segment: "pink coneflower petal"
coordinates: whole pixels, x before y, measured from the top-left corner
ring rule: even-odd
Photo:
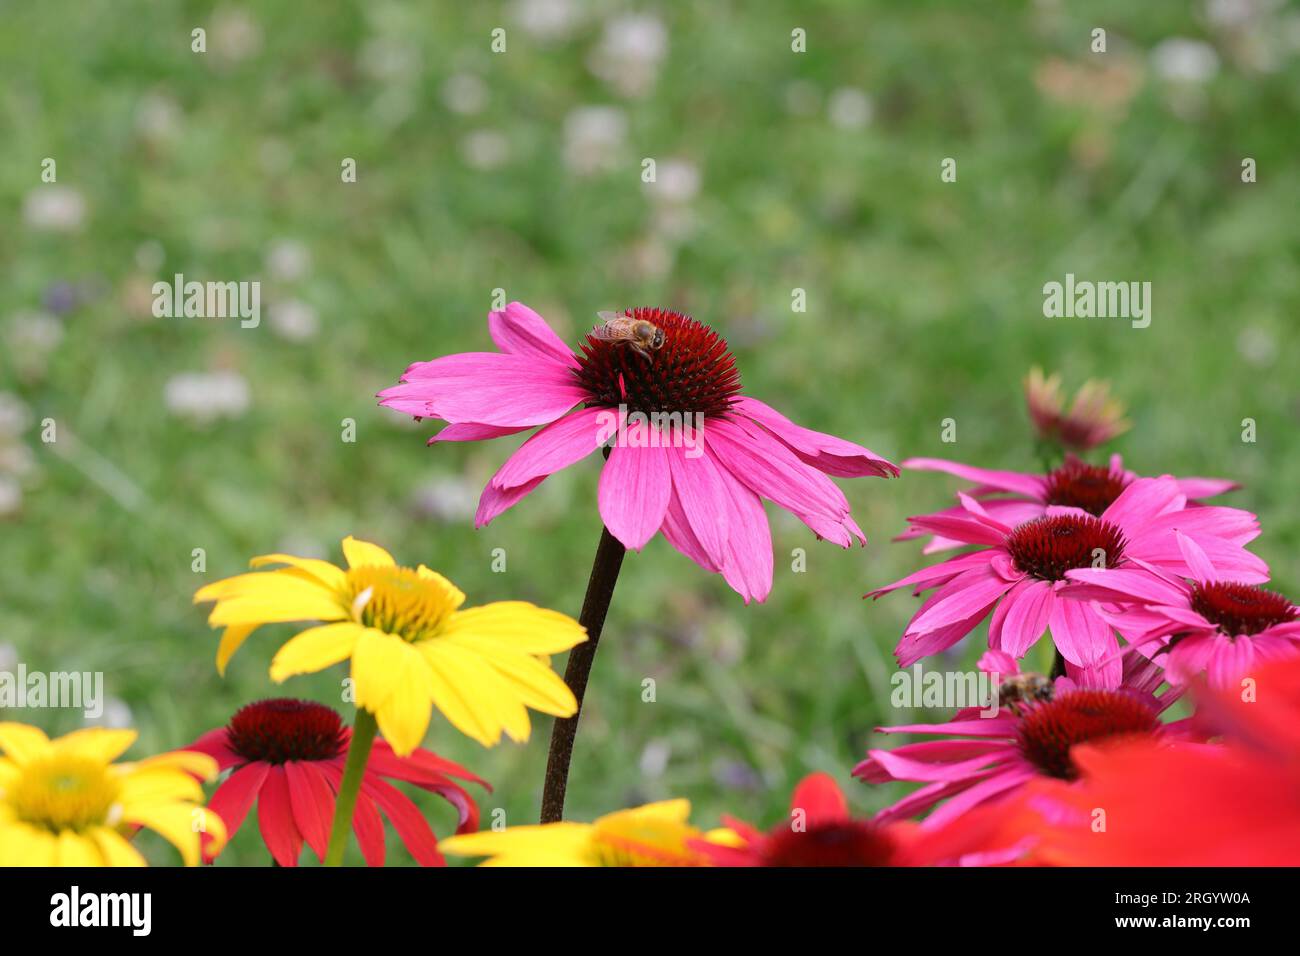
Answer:
[[[1041,476],[1017,472],[985,469],[949,460],[930,458],[908,458],[900,464],[905,469],[943,472],[995,489],[1011,492],[1038,499],[1043,493],[1044,482]]]
[[[546,476],[542,476],[514,488],[500,489],[489,483],[482,492],[474,520],[475,529],[484,527],[502,513],[512,507],[534,490],[544,481]]]
[[[488,318],[489,333],[495,343],[503,352],[523,355],[555,362],[570,368],[578,368],[578,362],[573,353],[538,313],[521,303],[512,302],[502,311],[490,312]]]
[[[379,392],[381,404],[415,416],[441,418],[453,423],[467,422],[504,426],[527,426],[544,424],[554,420],[585,399],[586,394],[567,367],[526,355],[490,352],[486,353],[462,353],[412,365],[404,375],[402,383]]]
[[[920,782],[953,781],[965,778],[988,767],[996,761],[1017,752],[1013,745],[1002,743],[988,743],[981,741],[935,741],[904,747],[907,753],[878,749],[868,750],[868,756],[879,768],[875,775],[878,782],[889,779],[904,779]],[[932,759],[917,759],[927,755],[922,749],[928,744],[938,744],[943,749],[927,754]],[[967,748],[974,747],[973,755],[968,749],[955,749],[953,744],[964,744]],[[872,782],[870,775],[862,774],[862,778]],[[953,757],[965,759],[946,759]]]
[[[1053,608],[1057,602],[1052,585],[1048,582],[1034,579],[1025,579],[1014,586],[995,612],[990,624],[989,641],[992,648],[999,649],[1014,659],[1022,658],[1029,648],[1040,639],[1047,628]]]
[[[1018,762],[982,780],[952,797],[933,811],[921,824],[925,828],[938,827],[959,817],[975,806],[997,797],[1020,786],[1036,776],[1033,768]]]
[[[598,506],[602,520],[612,535],[630,550],[639,551],[661,529],[672,492],[672,482],[667,448],[628,445],[614,445],[601,475],[598,490]]]
[[[674,487],[661,529],[669,543],[677,550],[708,571],[718,573],[722,567],[714,561],[695,534],[687,517],[675,486]],[[672,460],[670,456],[669,461],[671,470]]]
[[[502,489],[523,485],[540,477],[546,477],[580,460],[600,447],[609,436],[600,425],[603,410],[584,407],[540,429],[517,449],[491,479],[490,484]]]
[[[1128,485],[1120,495],[1101,515],[1102,519],[1120,527],[1142,526],[1164,513],[1184,510],[1186,503],[1186,496],[1180,492],[1176,483],[1171,480],[1159,478],[1139,479]]]
[[[427,444],[431,446],[438,443],[449,441],[476,441],[508,436],[523,431],[532,426],[501,426],[472,423],[459,423],[446,425],[440,432],[428,439]]]
[[[908,627],[908,633],[923,633],[939,629],[968,618],[982,608],[988,607],[1012,587],[987,564],[963,572],[937,590],[931,603],[914,617]]]
[[[1066,660],[1084,668],[1094,667],[1118,647],[1112,628],[1084,602],[1060,599],[1054,601],[1051,610],[1049,624],[1056,646]],[[1114,677],[1120,677],[1117,670]]]
[[[923,568],[892,583],[868,592],[866,596],[876,598],[903,587],[916,586],[932,587],[946,582],[966,570],[987,564],[989,559],[986,552],[974,552],[960,555],[938,564]]]
[[[793,450],[803,461],[826,474],[838,477],[898,477],[899,467],[864,447],[827,434],[799,426],[771,407],[754,398],[742,396],[736,399],[733,408],[762,424]]]
[[[681,516],[714,567],[720,570],[728,563],[727,540],[731,532],[728,517],[733,508],[726,484],[730,479],[707,452],[697,457],[688,457],[686,448],[670,448],[668,453],[676,501],[681,507]]]
[[[727,519],[728,532],[727,559],[722,566],[723,578],[738,592],[747,603],[751,600],[763,602],[770,592],[773,576],[773,554],[770,527],[762,503],[757,494],[733,479],[724,478],[728,502]]]

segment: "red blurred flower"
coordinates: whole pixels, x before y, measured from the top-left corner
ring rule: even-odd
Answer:
[[[1300,864],[1300,660],[1292,659],[1263,668],[1232,692],[1202,690],[1204,697],[1196,718],[1210,732],[1223,735],[1223,744],[1163,744],[1137,740],[1105,748],[1079,747],[1072,754],[1083,775],[1073,787],[1043,780],[1032,786],[1023,806],[1026,813],[1018,822],[1036,830],[1042,839],[1035,858],[1054,864],[1112,866],[1267,866]]]
[[[1032,839],[1006,829],[1002,812],[979,809],[966,814],[946,827],[924,830],[912,823],[878,824],[851,816],[844,794],[828,773],[813,773],[798,783],[792,797],[789,823],[777,826],[765,833],[747,823],[725,816],[723,821],[735,837],[730,840],[692,841],[691,846],[719,867],[832,867],[962,865],[994,865],[1012,862],[1023,855]]]
[[[269,699],[246,705],[233,716],[229,725],[206,733],[185,749],[205,753],[216,759],[221,770],[234,770],[215,792],[207,805],[223,819],[232,838],[254,803],[258,802],[258,822],[263,841],[279,866],[297,866],[304,840],[320,860],[325,855],[351,733],[334,710],[316,703],[290,699]],[[490,789],[488,784],[462,767],[421,748],[406,757],[398,757],[384,740],[376,740],[368,761],[352,825],[367,865],[382,866],[386,855],[382,811],[416,861],[425,866],[444,866],[435,835],[413,802],[382,778],[400,780],[441,795],[458,810],[458,834],[478,829],[479,809],[467,791],[449,777],[472,781]]]

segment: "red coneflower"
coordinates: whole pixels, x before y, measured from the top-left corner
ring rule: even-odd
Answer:
[[[297,866],[304,841],[323,862],[351,734],[336,711],[320,704],[295,699],[268,699],[241,707],[227,726],[207,732],[186,749],[211,755],[222,770],[232,771],[209,800],[209,808],[223,819],[231,836],[239,829],[255,800],[258,805],[258,824],[264,843],[279,866]],[[434,833],[413,802],[383,778],[402,781],[444,797],[458,812],[457,833],[474,832],[478,826],[478,806],[466,790],[448,778],[455,777],[492,788],[468,770],[427,750],[417,749],[406,757],[398,757],[384,740],[375,740],[357,798],[353,828],[368,866],[382,866],[386,855],[382,811],[415,860],[423,866],[444,866]]]

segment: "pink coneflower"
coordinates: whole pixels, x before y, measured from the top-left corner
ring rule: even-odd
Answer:
[[[1006,830],[1000,815],[978,812],[965,815],[947,827],[923,829],[905,821],[888,825],[851,816],[844,794],[828,773],[814,773],[801,780],[793,793],[789,820],[764,833],[748,823],[725,816],[723,822],[734,837],[692,841],[690,846],[718,867],[899,867],[961,865],[996,865],[1011,862],[1023,854],[1032,840]]]
[[[990,614],[989,646],[1020,659],[1048,628],[1071,676],[1091,686],[1118,687],[1117,642],[1112,628],[1091,602],[1062,598],[1067,571],[1084,568],[1129,569],[1140,561],[1176,574],[1191,574],[1174,533],[1179,530],[1198,543],[1220,575],[1253,584],[1267,580],[1267,566],[1238,543],[1246,526],[1258,527],[1253,514],[1225,508],[1185,508],[1186,498],[1172,477],[1134,480],[1098,517],[1078,508],[1050,506],[1044,515],[1012,526],[999,519],[968,495],[961,494],[959,513],[909,518],[913,527],[981,548],[933,565],[869,594],[875,597],[909,585],[918,593],[937,587],[909,623],[895,652],[902,667],[952,646]]]
[[[1064,399],[1061,394],[1059,373],[1045,379],[1040,368],[1034,367],[1024,381],[1025,397],[1031,419],[1040,439],[1056,443],[1075,450],[1087,450],[1109,441],[1130,428],[1131,424],[1124,416],[1124,405],[1110,396],[1108,382],[1089,379],[1078,391],[1068,412],[1064,411]]]
[[[1144,567],[1120,573],[1100,573],[1091,569],[1071,570],[1066,578],[1073,583],[1064,590],[1067,596],[1109,602],[1097,611],[1142,653],[1164,664],[1170,684],[1185,685],[1200,673],[1207,673],[1212,686],[1221,689],[1234,687],[1259,664],[1300,654],[1300,609],[1284,596],[1251,584],[1222,579],[1197,543],[1180,532],[1177,537],[1191,571],[1192,584],[1180,577]]]
[[[409,366],[398,385],[380,392],[381,404],[418,417],[437,417],[451,423],[429,442],[482,440],[543,426],[509,458],[484,489],[475,520],[480,528],[522,499],[550,475],[582,459],[614,438],[599,484],[598,507],[607,529],[628,549],[639,550],[659,531],[675,548],[707,570],[719,572],[745,600],[764,600],[770,591],[773,571],[771,536],[761,499],[769,499],[793,513],[818,535],[846,548],[865,538],[851,516],[847,499],[828,477],[897,476],[897,467],[864,447],[796,425],[762,402],[740,394],[740,376],[726,342],[706,325],[676,312],[638,307],[623,314],[662,330],[662,343],[651,351],[588,334],[578,355],[571,351],[537,313],[518,302],[489,314],[489,332],[501,351],[456,354]]]
[[[1045,474],[992,470],[943,459],[913,458],[901,462],[904,469],[943,472],[977,483],[965,493],[979,500],[984,509],[1006,523],[1014,525],[1043,515],[1050,506],[1074,507],[1099,517],[1139,475],[1124,468],[1121,455],[1112,455],[1107,466],[1091,465],[1068,453],[1062,465]],[[1193,477],[1174,479],[1189,508],[1200,507],[1198,499],[1212,497],[1240,487],[1238,483],[1224,479]],[[922,551],[928,554],[961,546],[962,542],[935,535]],[[1258,525],[1248,521],[1232,539],[1244,545],[1258,534]],[[894,539],[900,541],[924,536],[926,532],[912,528]],[[959,515],[961,508],[943,510],[939,515]],[[1201,519],[1219,517],[1212,514],[1196,516]]]
[[[876,815],[878,824],[909,818],[937,806],[922,824],[928,828],[946,825],[978,806],[1013,796],[1030,781],[1044,777],[1071,781],[1079,775],[1070,750],[1078,744],[1134,736],[1158,739],[1188,735],[1187,721],[1164,724],[1159,715],[1180,696],[1176,690],[1157,697],[1154,692],[1164,679],[1158,667],[1131,653],[1124,657],[1125,675],[1120,689],[1081,688],[1068,678],[1057,678],[1045,700],[1022,700],[1001,706],[995,717],[982,717],[979,707],[963,708],[949,722],[876,728],[879,733],[909,733],[939,735],[942,739],[901,746],[892,750],[872,749],[852,773],[870,784],[897,781],[922,782],[926,785]],[[981,667],[1004,675],[1015,672],[1015,663],[1006,654],[991,652],[981,659]]]
[[[256,800],[260,834],[277,865],[297,866],[304,840],[318,858],[324,860],[351,733],[334,710],[309,701],[272,698],[247,705],[236,712],[227,726],[206,733],[186,749],[211,755],[222,771],[233,770],[213,795],[207,806],[222,818],[232,838]],[[451,776],[491,787],[469,771],[427,750],[417,749],[407,757],[398,757],[384,740],[375,740],[357,799],[353,828],[368,866],[383,866],[385,855],[383,812],[415,860],[423,866],[444,866],[434,833],[415,804],[383,778],[399,780],[442,796],[458,810],[458,833],[477,831],[479,814],[476,802]]]

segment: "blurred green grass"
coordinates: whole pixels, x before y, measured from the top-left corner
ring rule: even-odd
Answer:
[[[490,347],[484,320],[494,288],[538,308],[571,342],[597,309],[659,303],[714,324],[735,347],[746,390],[808,426],[856,440],[891,458],[936,455],[1001,468],[1035,467],[1018,384],[1030,364],[1113,381],[1135,424],[1113,447],[1139,472],[1230,476],[1246,484],[1231,502],[1258,512],[1266,530],[1256,545],[1283,591],[1300,587],[1296,376],[1300,193],[1294,135],[1300,91],[1296,7],[1262,5],[1257,20],[1225,27],[1199,5],[1053,4],[857,3],[661,5],[652,12],[668,43],[650,89],[629,97],[589,68],[605,32],[631,5],[583,3],[565,35],[542,39],[522,27],[527,4],[329,3],[307,17],[300,5],[56,1],[2,4],[0,264],[0,390],[25,404],[31,420],[20,439],[35,459],[20,508],[0,524],[0,636],[32,670],[100,670],[142,734],[134,754],[181,746],[252,699],[285,693],[336,702],[342,670],[271,686],[265,665],[289,626],[259,632],[220,680],[212,664],[217,638],[189,598],[201,583],[243,570],[249,556],[285,548],[339,559],[338,541],[350,532],[446,572],[476,603],[518,597],[577,614],[598,532],[594,458],[556,478],[481,532],[457,509],[519,442],[424,448],[435,422],[415,427],[375,407],[372,396],[413,360]],[[863,812],[898,794],[847,780],[875,725],[907,718],[888,708],[890,651],[915,603],[904,595],[864,604],[860,594],[919,565],[916,545],[889,545],[907,515],[944,506],[956,483],[935,474],[842,483],[871,547],[843,553],[771,507],[777,563],[771,600],[751,607],[658,539],[625,564],[584,711],[568,805],[577,820],[643,800],[686,795],[707,826],[725,812],[767,823],[783,815],[792,783],[814,768],[835,772]],[[530,744],[483,750],[436,717],[426,744],[490,778],[509,823],[535,820],[550,720],[537,718]],[[149,317],[149,285],[178,271],[192,279],[263,280],[263,325]],[[1153,282],[1154,323],[1042,318],[1042,285],[1065,276]],[[164,390],[176,374],[216,370],[247,380],[247,411],[199,425],[166,409]],[[611,167],[585,176],[566,162],[566,118],[580,106],[614,106],[627,121]],[[79,228],[58,232],[28,213],[45,156],[58,160],[58,185],[85,201]],[[1203,83],[1169,81],[1151,51],[1172,36],[1210,44],[1219,66]],[[639,182],[642,157],[685,159],[700,175],[698,196],[666,203]],[[299,339],[280,334],[266,313],[289,301],[314,311],[319,331]],[[63,338],[43,353],[22,343],[32,313],[56,314]],[[223,863],[264,863],[255,827],[246,826]],[[68,712],[5,714],[66,731]],[[306,270],[273,265],[288,247],[310,254]],[[1109,53],[1088,53],[1089,30],[1108,28]],[[190,29],[207,25],[208,53],[190,53]],[[809,53],[790,53],[791,28],[807,29]],[[1242,157],[1257,160],[1259,182],[1239,182]],[[790,572],[791,549],[808,548],[808,572]],[[956,157],[958,182],[940,182],[939,162]],[[340,183],[342,158],[357,159],[357,183]],[[507,53],[488,48],[495,26],[507,28]],[[54,446],[38,440],[45,417],[60,429]],[[791,289],[806,289],[808,312],[791,312]],[[957,444],[939,441],[946,417],[957,419]],[[1258,422],[1258,442],[1241,442],[1242,419]],[[491,573],[494,548],[506,549],[508,572]],[[207,573],[191,572],[193,548],[206,550]],[[356,420],[357,442],[340,441],[345,418]],[[643,679],[656,680],[656,703],[642,703]],[[424,800],[445,833],[449,814]],[[432,517],[421,495],[452,513]]]

